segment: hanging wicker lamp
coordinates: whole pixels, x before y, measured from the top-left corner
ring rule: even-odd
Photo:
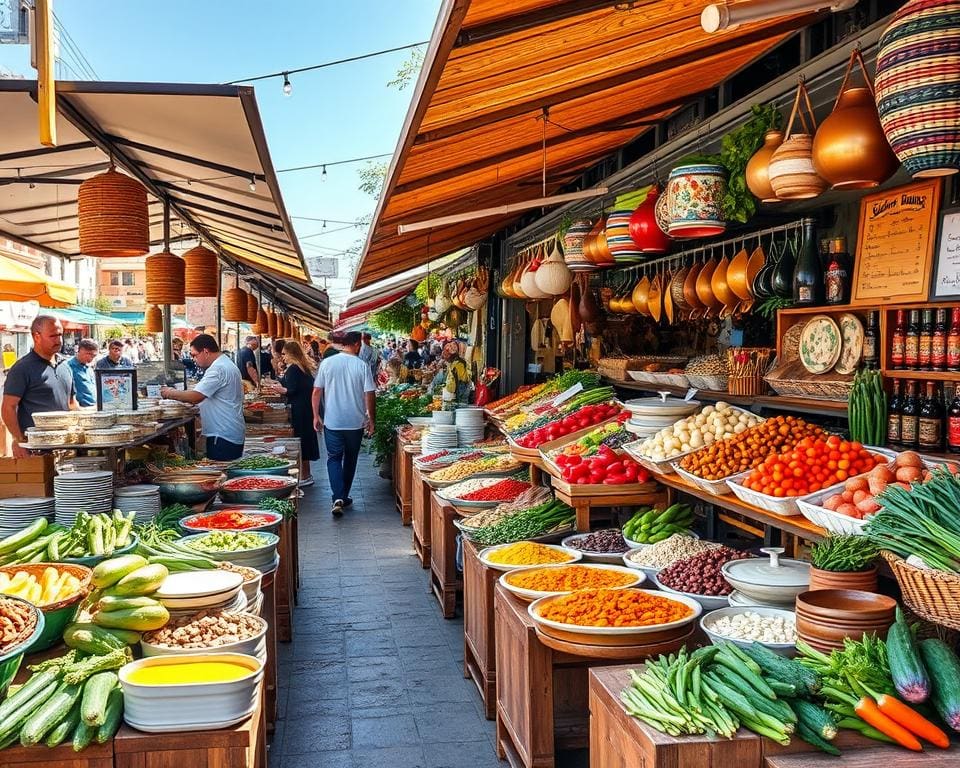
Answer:
[[[215,252],[201,245],[199,245],[184,253],[183,258],[185,265],[185,297],[216,297],[218,293],[219,270],[217,256]]]
[[[145,262],[146,278],[145,300],[149,304],[162,305],[166,304],[175,305],[181,305],[185,303],[185,264],[183,259],[169,252],[160,252],[147,257]]]
[[[259,303],[255,295],[252,291],[247,293],[247,322],[255,325],[259,308]]]
[[[149,218],[146,188],[134,179],[111,168],[106,172],[85,180],[78,188],[78,215],[80,252],[90,256],[109,258],[127,258],[145,255],[149,250]]]
[[[278,339],[278,317],[276,312],[272,309],[267,311],[268,321],[268,335],[273,339]]]
[[[255,332],[261,335],[269,335],[269,323],[267,314],[263,308],[258,308],[257,319],[255,326]]]
[[[163,331],[163,317],[161,308],[156,305],[149,305],[145,312],[144,325],[146,332],[157,333]]]
[[[238,287],[233,287],[225,291],[223,297],[223,320],[229,322],[247,322],[247,292]]]

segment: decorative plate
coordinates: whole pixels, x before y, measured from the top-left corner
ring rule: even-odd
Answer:
[[[845,313],[838,316],[842,342],[840,355],[834,371],[841,374],[849,374],[855,371],[861,359],[864,337],[864,329],[860,319],[850,313]]]
[[[825,315],[816,315],[808,321],[804,327],[800,337],[799,354],[800,360],[806,370],[813,374],[822,374],[832,369],[840,356],[842,345],[840,329],[834,320]]]

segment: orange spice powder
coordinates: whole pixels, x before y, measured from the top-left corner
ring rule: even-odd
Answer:
[[[539,568],[509,574],[506,580],[513,586],[523,589],[545,592],[567,592],[576,590],[621,587],[635,582],[636,577],[626,573],[580,565],[573,565],[565,567]]]
[[[538,610],[542,618],[561,623],[581,626],[600,627],[637,627],[664,624],[690,617],[693,612],[689,606],[669,598],[656,596],[637,590],[598,589],[575,592],[553,600]]]

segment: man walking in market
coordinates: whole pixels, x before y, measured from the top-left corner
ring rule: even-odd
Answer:
[[[340,353],[324,359],[319,366],[315,380],[312,401],[315,429],[322,431],[327,454],[327,468],[333,503],[331,511],[334,517],[341,517],[345,508],[351,507],[352,501],[349,495],[354,477],[363,435],[373,436],[375,421],[375,385],[370,366],[358,357],[361,344],[361,335],[355,331],[332,337],[330,341],[339,347]]]
[[[66,362],[73,376],[75,394],[78,404],[82,407],[94,406],[97,402],[95,384],[95,379],[91,366],[99,348],[98,344],[93,339],[85,338],[78,343],[76,354]]]

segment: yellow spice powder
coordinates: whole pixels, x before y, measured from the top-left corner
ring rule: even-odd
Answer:
[[[489,561],[505,565],[532,565],[551,564],[568,562],[572,559],[570,555],[541,544],[533,542],[517,542],[495,551],[488,556]]]

